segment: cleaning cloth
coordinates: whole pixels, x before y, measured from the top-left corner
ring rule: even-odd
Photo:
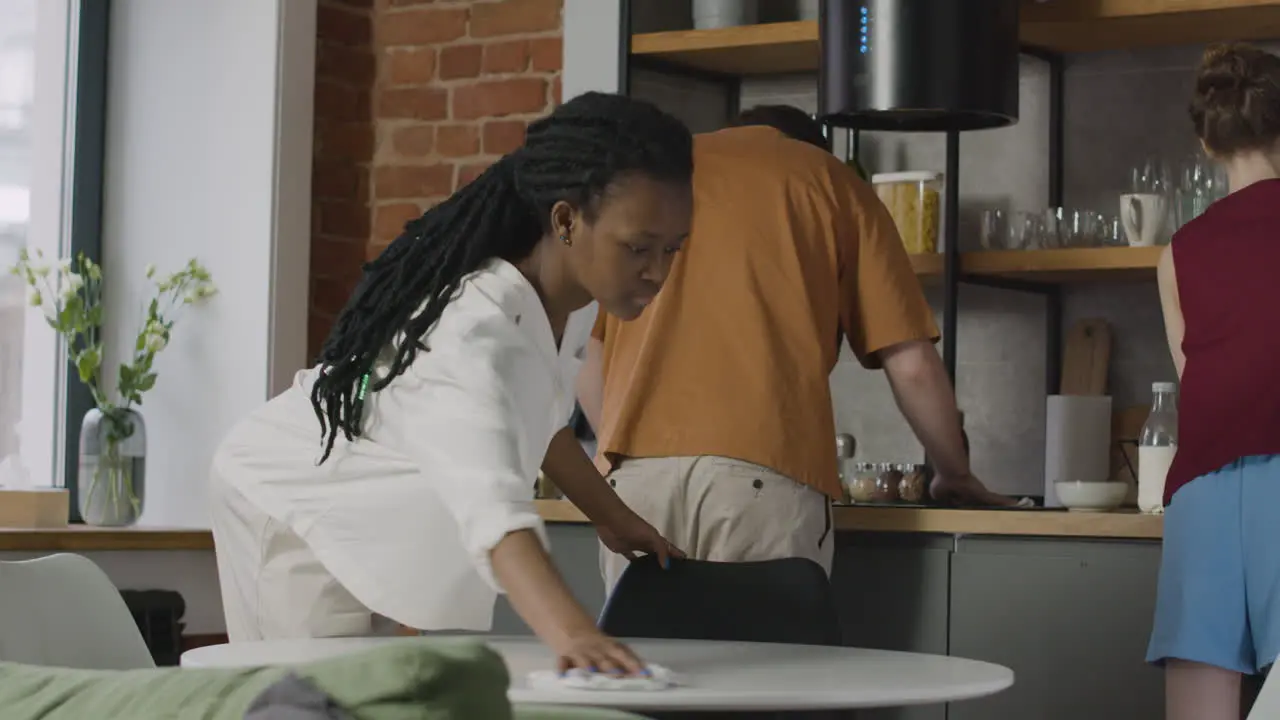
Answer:
[[[530,688],[537,689],[617,690],[630,691],[655,691],[673,688],[679,685],[676,676],[668,669],[658,665],[651,664],[647,666],[648,676],[621,676],[575,668],[561,674],[554,671],[536,671],[529,674],[528,680]]]

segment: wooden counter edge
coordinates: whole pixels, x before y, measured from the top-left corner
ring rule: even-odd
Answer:
[[[930,533],[960,535],[988,535],[1159,540],[1162,536],[1162,517],[1131,512],[1092,513],[856,507],[838,507],[834,509],[835,528],[842,531]],[[52,529],[0,529],[0,551],[69,552],[104,551],[158,551],[171,550],[205,551],[213,549],[212,535],[209,530],[147,527],[121,528],[102,528],[78,525]],[[586,523],[586,517],[567,500],[536,500],[536,505],[540,515],[549,523]]]
[[[79,525],[70,525],[62,528],[30,529],[0,528],[0,551],[30,551],[41,552],[140,551],[213,550],[212,532],[202,529],[158,528],[148,527],[108,528]]]
[[[836,507],[834,511],[835,529],[842,531],[890,532],[909,532],[966,535],[996,535],[1160,540],[1162,536],[1162,517],[1133,512],[1085,513],[1052,511],[980,510],[868,507]],[[536,504],[543,519],[553,523],[584,523],[587,518],[574,506],[565,500],[537,500]]]

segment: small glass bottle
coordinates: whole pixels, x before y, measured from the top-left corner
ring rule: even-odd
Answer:
[[[1138,506],[1143,513],[1162,514],[1164,509],[1163,500],[1166,477],[1177,450],[1177,429],[1178,421],[1176,384],[1171,382],[1157,382],[1152,385],[1153,398],[1151,410],[1140,434],[1138,446]]]
[[[837,467],[839,479],[842,485],[846,486],[851,482],[856,471],[852,460],[856,451],[856,442],[853,436],[847,433],[841,433],[836,435],[836,447]]]

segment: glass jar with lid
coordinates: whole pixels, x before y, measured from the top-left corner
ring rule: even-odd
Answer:
[[[925,478],[924,466],[919,464],[905,464],[900,466],[902,477],[899,484],[899,497],[904,502],[914,504],[920,504],[926,501],[927,485]]]
[[[872,176],[872,183],[877,195],[890,212],[907,253],[918,254],[934,253],[938,251],[941,212],[942,174],[928,171],[879,173]]]
[[[874,503],[892,503],[899,500],[899,486],[901,479],[901,474],[894,463],[880,463],[876,468],[877,474],[875,484]]]
[[[847,482],[846,488],[850,501],[855,504],[872,502],[875,496],[876,476],[875,466],[867,462],[858,462],[854,474]]]

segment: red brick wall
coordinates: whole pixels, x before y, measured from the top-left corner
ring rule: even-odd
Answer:
[[[401,231],[403,224],[477,176],[490,162],[520,144],[527,122],[548,112],[560,99],[562,0],[320,0],[318,25],[312,231],[310,345],[315,353],[359,275],[361,261],[375,256]]]
[[[309,359],[314,357],[359,274],[371,232],[369,168],[372,160],[375,133],[371,97],[377,71],[373,42],[374,0],[319,0],[317,32],[312,191],[313,195],[311,257],[310,262]]]

